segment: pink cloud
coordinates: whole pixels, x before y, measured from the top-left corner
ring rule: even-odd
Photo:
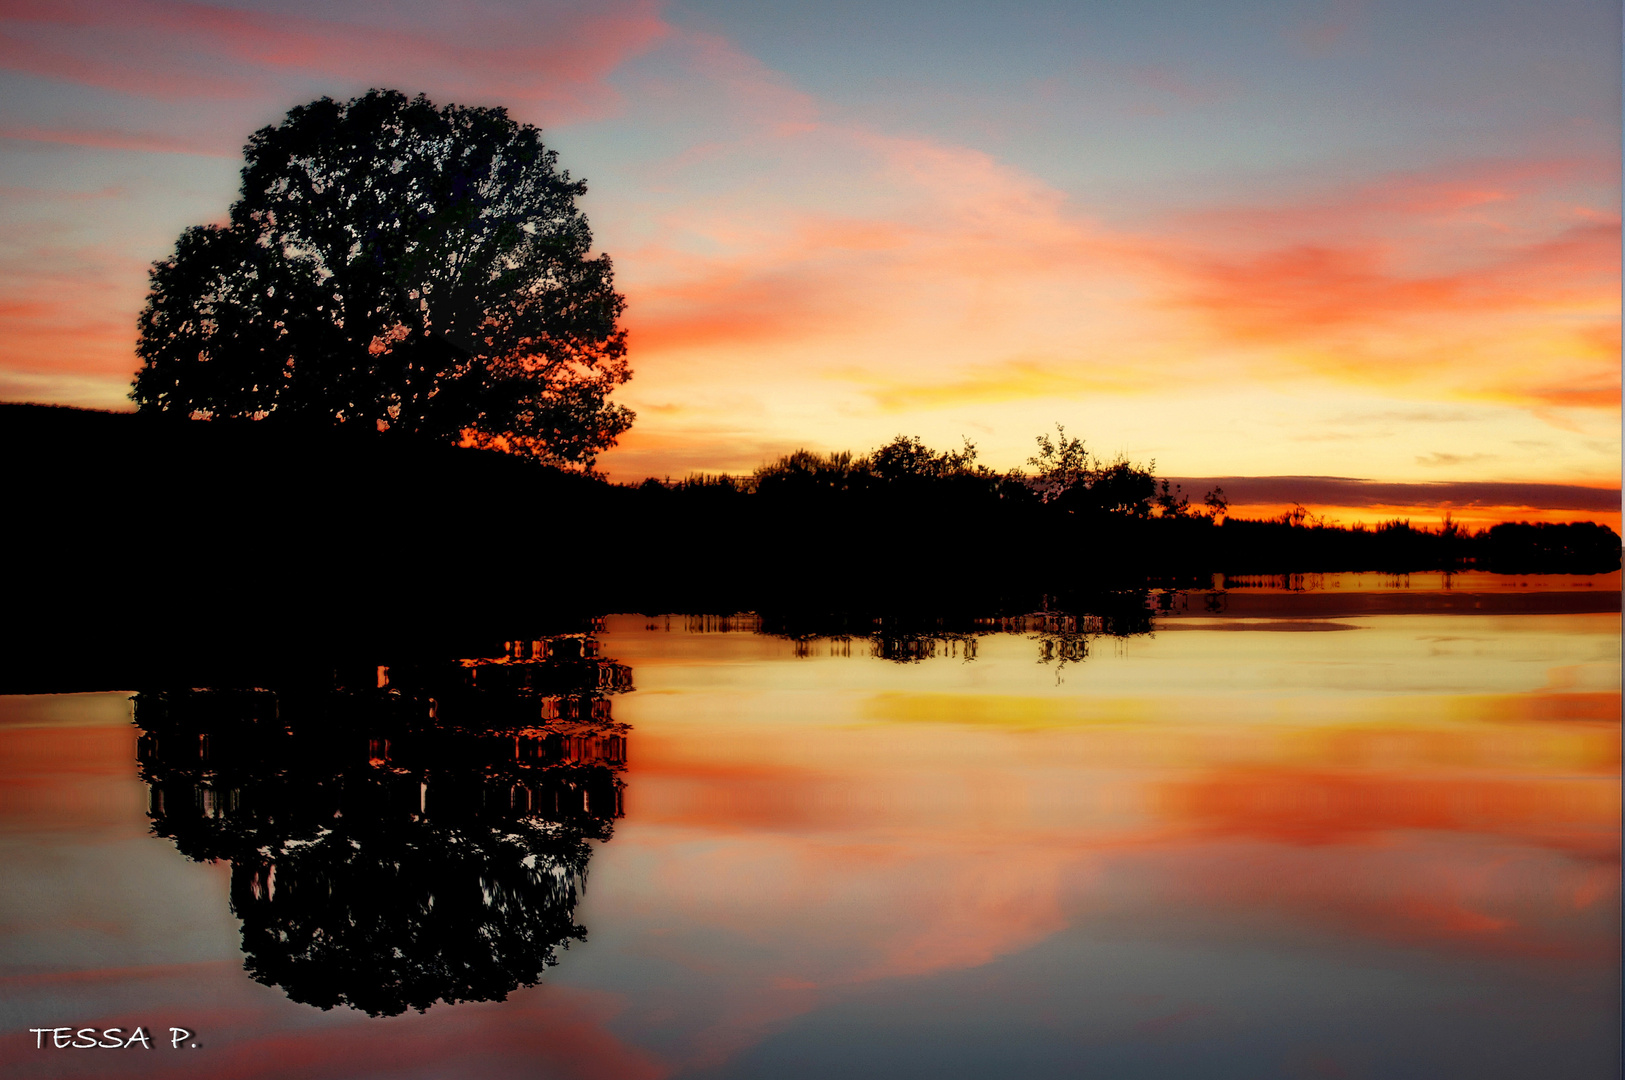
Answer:
[[[35,376],[71,381],[85,377],[108,379],[110,393],[105,405],[119,402],[135,369],[136,318],[146,280],[145,263],[98,247],[46,251],[45,256],[57,265],[51,273],[28,275],[23,258],[4,268],[0,281],[6,286],[0,304],[0,370],[10,377]]]
[[[1367,5],[1363,0],[1333,0],[1328,9],[1317,18],[1304,21],[1288,32],[1289,36],[1302,46],[1312,55],[1326,55],[1342,43],[1354,28],[1363,23]]]
[[[107,129],[97,130],[58,129],[34,127],[0,127],[0,139],[103,149],[227,158],[239,157],[238,148],[227,148],[156,133],[128,132]]]
[[[1455,163],[1427,173],[1401,173],[1320,197],[1250,206],[1213,207],[1174,218],[1160,240],[1160,291],[1171,308],[1186,310],[1222,339],[1249,348],[1297,351],[1291,363],[1317,374],[1372,383],[1425,380],[1454,387],[1454,393],[1516,402],[1618,407],[1617,355],[1620,225],[1615,213],[1586,206],[1600,191],[1617,187],[1617,166],[1584,158]],[[1506,349],[1511,340],[1523,341],[1524,367]]]
[[[1222,99],[1230,95],[1230,89],[1213,83],[1195,81],[1168,68],[1147,66],[1136,69],[1130,73],[1131,80],[1137,84],[1175,98],[1188,105],[1208,104]]]
[[[1569,216],[1574,208],[1562,195],[1575,187],[1612,187],[1618,184],[1618,166],[1611,157],[1531,157],[1451,161],[1420,170],[1402,170],[1354,184],[1256,203],[1209,205],[1168,215],[1164,224],[1168,236],[1196,235],[1205,242],[1227,245],[1269,247],[1308,237],[1380,235],[1421,227],[1434,229],[1465,224],[1491,227],[1492,233],[1480,237],[1478,243],[1493,242],[1513,229],[1547,228],[1554,208]],[[1485,207],[1503,207],[1509,211],[1504,220],[1491,216]]]
[[[248,96],[259,88],[256,83],[241,75],[226,76],[176,70],[161,62],[145,62],[118,57],[116,52],[130,52],[130,41],[113,47],[99,55],[82,55],[88,50],[54,47],[43,42],[0,33],[0,68],[140,96],[178,100],[196,97],[211,98],[240,98]]]
[[[267,13],[171,0],[78,0],[50,5],[12,0],[0,6],[0,19],[11,24],[11,33],[0,39],[0,66],[142,96],[167,98],[252,96],[270,87],[275,76],[299,73],[392,83],[409,71],[416,85],[437,93],[539,103],[572,114],[601,105],[610,96],[602,77],[629,57],[647,49],[669,32],[653,4],[637,1],[590,11],[548,8],[519,17],[480,19],[477,39],[459,24],[404,30],[369,22],[366,8],[320,17]]]

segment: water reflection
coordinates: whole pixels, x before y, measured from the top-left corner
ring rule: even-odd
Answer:
[[[630,668],[597,656],[590,636],[507,642],[502,657],[335,671],[330,680],[266,688],[159,690],[135,696],[138,754],[153,830],[195,861],[230,860],[230,906],[241,922],[245,967],[257,981],[281,987],[293,1000],[327,1009],[343,1004],[380,1017],[445,1002],[501,1000],[558,962],[556,951],[587,936],[572,916],[584,888],[592,840],[607,841],[622,810],[627,727],[611,717],[610,698],[632,688]]]
[[[491,661],[327,671],[320,680],[198,674],[142,695],[132,727],[124,697],[0,699],[0,850],[11,887],[0,891],[0,1005],[18,1032],[44,1023],[179,1024],[202,1035],[193,1061],[221,1076],[741,1077],[1436,1076],[1585,1078],[1618,1075],[1620,624],[1615,611],[1565,612],[1580,591],[1466,580],[1449,590],[1376,583],[1417,610],[1360,615],[1374,591],[1347,580],[1301,591],[1228,588],[1215,615],[1193,594],[1146,635],[1110,636],[1104,619],[1039,614],[1004,623],[849,622],[845,638],[760,634],[765,618],[610,616],[590,636],[517,644]],[[144,1075],[165,1055],[51,1055],[19,1039],[0,1049],[0,1076]],[[542,985],[495,1004],[410,1011],[413,1004],[501,993],[542,973]],[[623,778],[637,794],[624,819],[613,801]],[[1617,579],[1589,590],[1618,608]],[[593,948],[562,950],[587,925]],[[578,900],[589,851],[593,892]],[[356,1005],[321,1013],[300,1001]]]

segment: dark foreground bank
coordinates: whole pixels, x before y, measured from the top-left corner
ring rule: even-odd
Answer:
[[[876,469],[828,468],[830,459],[783,463],[751,485],[722,481],[628,487],[548,469],[495,452],[269,424],[157,423],[140,416],[0,404],[8,578],[4,642],[8,684],[65,657],[103,654],[103,663],[183,664],[186,657],[319,657],[361,641],[434,648],[491,648],[485,638],[547,633],[607,611],[757,612],[792,627],[866,626],[902,611],[937,624],[1038,610],[1087,611],[1127,630],[1145,617],[1147,590],[1210,585],[1214,574],[1480,569],[1520,573],[1603,573],[1620,567],[1620,538],[1602,525],[1501,525],[1478,535],[1390,526],[1353,531],[1284,521],[1219,520],[1160,499],[1148,474],[1122,469],[1057,493],[980,469],[954,468],[951,455],[894,455]]]

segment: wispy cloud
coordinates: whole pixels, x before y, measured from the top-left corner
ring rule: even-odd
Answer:
[[[655,3],[638,0],[581,8],[555,4],[505,14],[494,8],[474,23],[449,18],[440,24],[402,30],[391,12],[352,3],[309,5],[308,14],[269,12],[170,0],[69,0],[59,3],[9,0],[0,5],[0,67],[134,95],[173,99],[252,96],[267,91],[281,74],[294,73],[393,83],[410,71],[415,86],[446,93],[550,105],[566,116],[601,107],[612,95],[602,78],[629,57],[650,47],[670,31]]]
[[[1494,253],[1482,264],[1447,273],[1407,273],[1395,266],[1394,244],[1313,243],[1297,244],[1242,258],[1197,256],[1186,265],[1193,286],[1185,301],[1209,316],[1225,331],[1248,340],[1292,340],[1353,327],[1387,327],[1414,320],[1461,314],[1497,314],[1510,308],[1540,309],[1598,300],[1606,278],[1618,268],[1619,221],[1575,223],[1555,236],[1503,253]]]
[[[1484,453],[1460,454],[1445,452],[1436,452],[1424,455],[1416,457],[1417,464],[1430,467],[1450,467],[1477,462],[1497,459],[1499,455]]]
[[[919,409],[934,409],[960,405],[1041,398],[1062,399],[1098,394],[1119,395],[1148,392],[1159,378],[1156,373],[1079,362],[1071,365],[1056,361],[1012,359],[1004,362],[975,366],[944,381],[931,382],[899,379],[882,373],[851,370],[836,372],[835,376],[867,387],[866,392],[884,411],[896,413]]]
[[[237,158],[240,153],[239,148],[231,148],[158,133],[127,132],[110,129],[92,130],[58,129],[33,127],[0,127],[0,140],[9,140],[99,149],[226,158]]]

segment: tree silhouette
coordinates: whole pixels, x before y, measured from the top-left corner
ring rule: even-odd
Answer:
[[[148,303],[140,319],[139,369],[131,394],[141,410],[185,417],[303,419],[505,448],[555,464],[587,466],[630,425],[634,414],[607,396],[630,376],[609,257],[589,257],[591,231],[576,203],[586,186],[561,170],[535,127],[516,123],[500,108],[437,107],[425,98],[375,90],[344,105],[325,98],[291,110],[280,125],[255,132],[246,145],[241,194],[226,224],[188,228],[170,258],[153,265]]]
[[[1053,442],[1046,433],[1035,438],[1040,452],[1027,460],[1037,471],[1030,483],[1046,502],[1068,513],[1097,517],[1104,514],[1141,519],[1149,517],[1158,492],[1153,469],[1134,465],[1121,455],[1109,463],[1101,461],[1087,450],[1082,439],[1066,436],[1064,426],[1057,423],[1057,437]],[[1170,498],[1166,506],[1170,509],[1177,504]]]

